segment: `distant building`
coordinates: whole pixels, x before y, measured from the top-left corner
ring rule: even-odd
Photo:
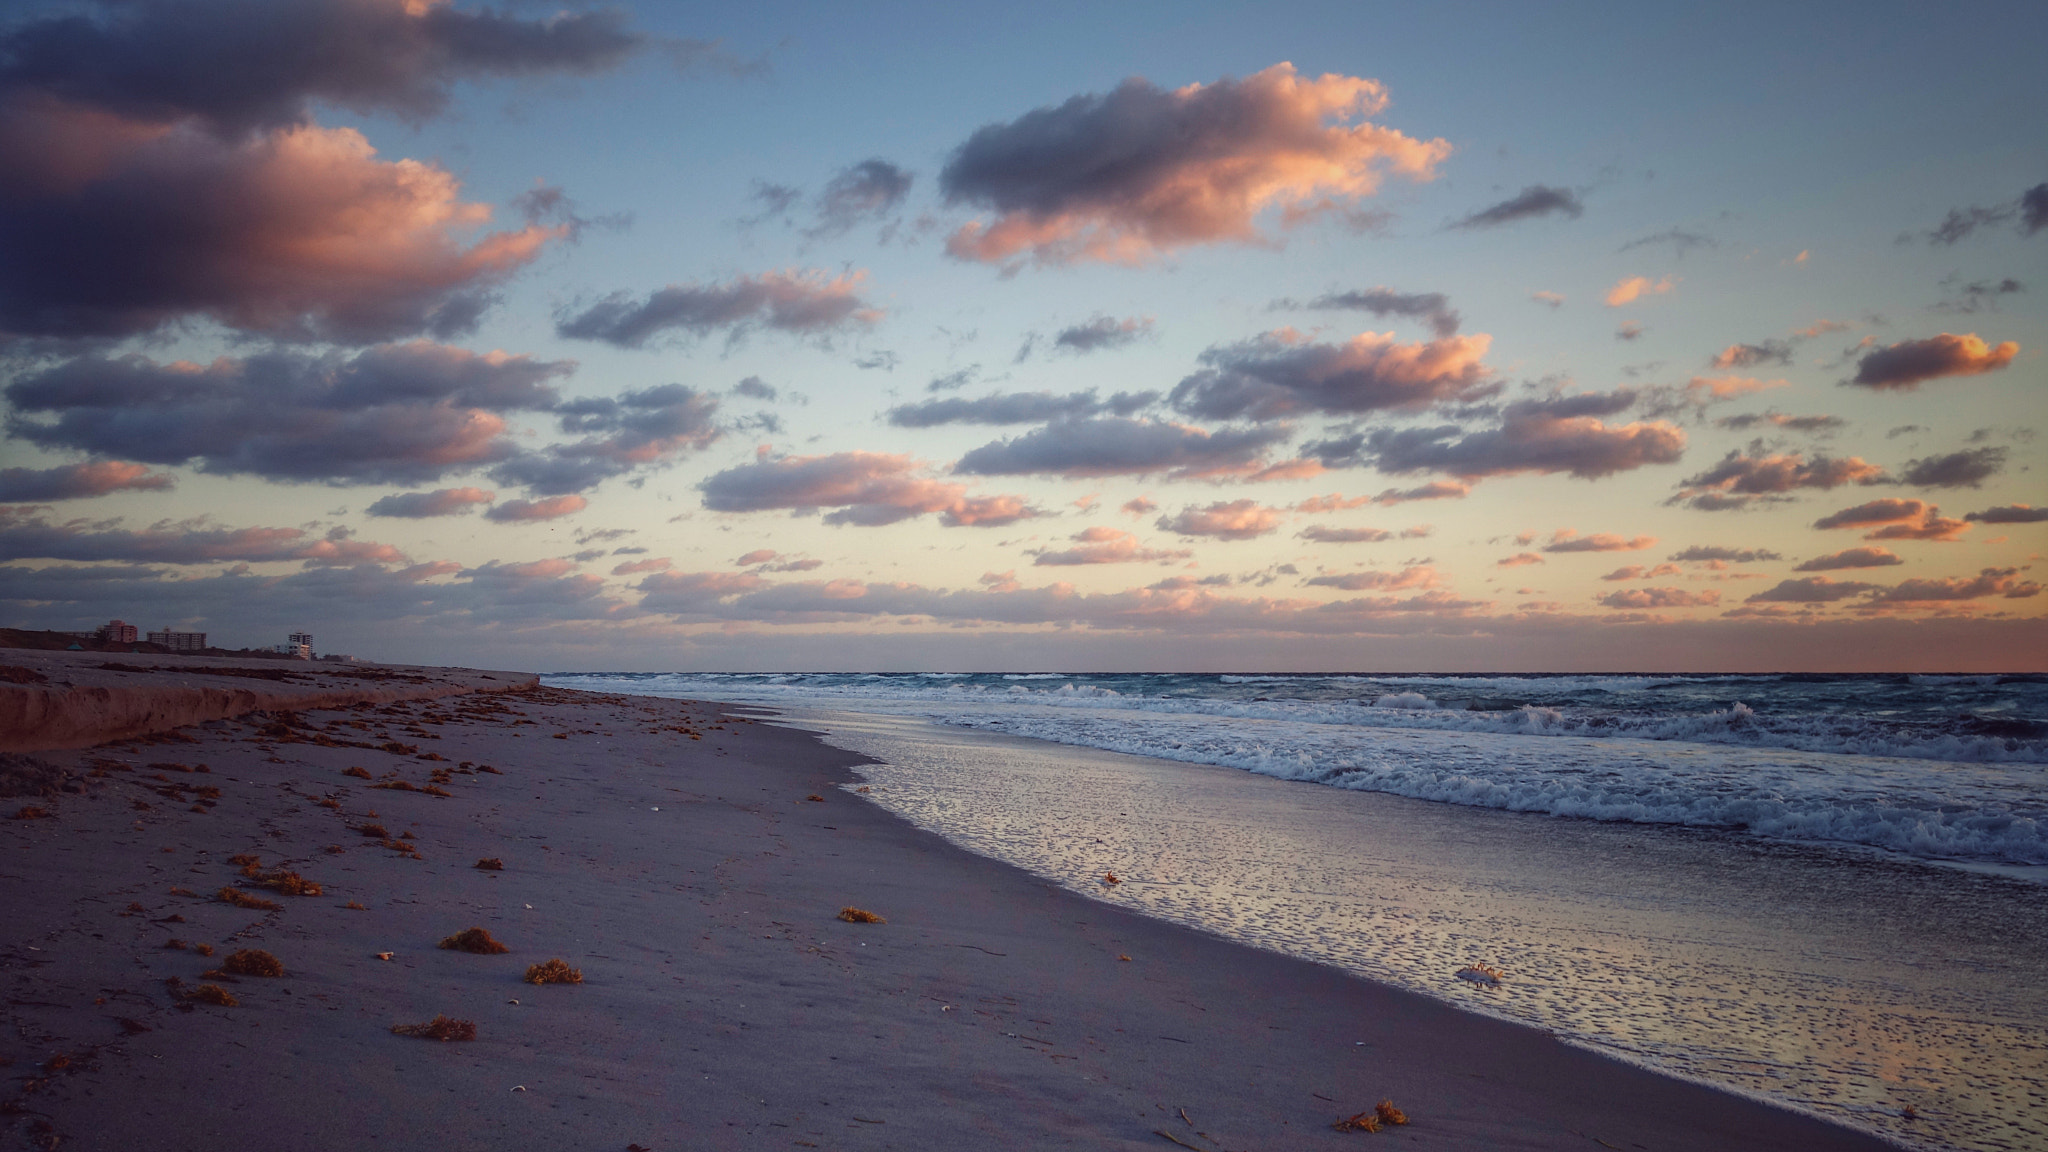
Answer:
[[[114,619],[94,632],[94,638],[113,643],[136,643],[139,639],[139,629],[135,626],[118,619]]]
[[[161,631],[151,632],[146,635],[147,641],[169,649],[174,652],[186,652],[195,653],[203,651],[207,646],[207,634],[203,632],[172,631],[168,627]]]
[[[288,643],[295,645],[311,648],[314,642],[313,636],[310,632],[298,631],[288,635]]]

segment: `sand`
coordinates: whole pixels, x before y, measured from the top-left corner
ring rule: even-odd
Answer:
[[[1126,912],[953,847],[860,798],[849,754],[718,705],[529,689],[193,724],[162,741],[41,754],[86,791],[0,801],[2,817],[31,802],[53,816],[0,822],[0,968],[8,1026],[0,1034],[0,1130],[32,1147],[125,1149],[886,1148],[1354,1148],[1380,1141],[1439,1148],[1878,1149],[1873,1139],[1564,1046],[1545,1034]],[[286,896],[243,877],[238,853],[321,884],[321,896]],[[265,949],[284,963],[282,978],[205,976],[235,949]],[[474,1042],[440,1042],[392,1034],[441,1014],[475,1023]],[[1413,1122],[1374,1134],[1330,1126],[1390,1098]],[[511,948],[500,956],[439,950],[435,942],[477,925]],[[583,984],[531,986],[521,974],[554,957],[582,971]],[[236,908],[211,897],[230,884],[282,905],[279,911]],[[233,994],[238,1007],[193,1003],[178,994],[207,981]],[[844,923],[844,906],[873,910],[887,923]]]

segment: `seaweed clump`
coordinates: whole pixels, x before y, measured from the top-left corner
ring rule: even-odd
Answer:
[[[554,958],[543,963],[529,966],[524,976],[524,981],[534,985],[557,984],[579,984],[583,982],[583,976],[579,969],[572,968],[561,958]]]
[[[432,1020],[422,1024],[404,1024],[392,1026],[391,1031],[397,1035],[442,1041],[474,1041],[476,1037],[476,1025],[471,1021],[450,1018],[443,1014],[437,1014]]]
[[[217,985],[211,983],[198,985],[181,995],[185,1001],[225,1007],[234,1007],[239,1005],[239,1000],[230,993]]]
[[[837,918],[850,923],[883,924],[887,923],[885,918],[875,913],[852,906],[848,906],[841,909]]]
[[[494,938],[484,927],[476,926],[442,939],[437,946],[442,949],[461,951],[476,954],[503,954],[512,951],[509,947]]]
[[[258,949],[245,949],[234,952],[222,963],[222,969],[229,974],[257,977],[282,977],[285,973],[284,967],[279,959],[267,951]]]
[[[501,858],[483,858],[478,860],[473,867],[478,870],[501,871],[505,868]]]
[[[249,910],[278,911],[282,909],[282,905],[272,901],[246,893],[232,887],[223,886],[216,894],[216,900]]]

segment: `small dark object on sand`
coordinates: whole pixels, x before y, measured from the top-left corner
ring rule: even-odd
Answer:
[[[480,870],[501,871],[505,866],[500,858],[481,858],[473,867]]]
[[[225,1007],[238,1006],[239,1002],[232,994],[214,984],[201,984],[184,993],[182,998],[189,1002],[205,1003]]]
[[[503,954],[512,951],[507,946],[492,937],[486,929],[479,926],[470,928],[441,940],[437,946],[442,949],[455,950],[477,954]]]
[[[432,1020],[423,1024],[393,1025],[390,1031],[399,1035],[442,1041],[474,1041],[476,1037],[476,1025],[470,1021],[450,1018],[438,1013]]]
[[[883,924],[887,923],[886,919],[875,913],[851,906],[846,906],[838,914],[838,919],[851,923],[860,923]]]

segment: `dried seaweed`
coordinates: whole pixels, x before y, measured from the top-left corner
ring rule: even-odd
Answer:
[[[442,939],[437,946],[442,949],[461,951],[476,954],[508,954],[512,949],[495,939],[484,927],[476,926]]]

